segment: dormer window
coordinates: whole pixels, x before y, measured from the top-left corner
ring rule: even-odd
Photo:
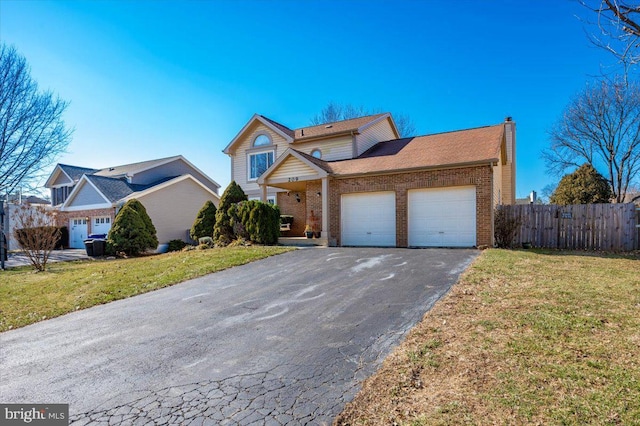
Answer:
[[[267,145],[271,145],[271,140],[268,135],[264,134],[259,134],[254,140],[253,146],[256,147]]]
[[[317,158],[317,159],[321,159],[322,158],[322,154],[320,149],[313,149],[310,154],[312,155],[310,156]]]

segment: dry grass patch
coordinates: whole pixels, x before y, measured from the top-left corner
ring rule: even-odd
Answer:
[[[613,256],[555,252],[486,250],[452,289],[409,334],[405,342],[387,358],[378,373],[364,382],[362,390],[335,421],[337,425],[397,425],[560,424],[567,425],[640,424],[640,256]]]
[[[137,258],[113,260],[97,260],[51,263],[46,272],[34,273],[31,267],[12,268],[5,271],[0,271],[0,332],[19,327],[74,311],[132,296],[175,284],[193,278],[292,250],[290,247],[260,246],[239,247],[177,252]]]

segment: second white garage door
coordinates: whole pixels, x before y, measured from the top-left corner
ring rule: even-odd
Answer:
[[[345,246],[396,246],[396,219],[395,192],[377,192],[373,193],[358,193],[341,195],[341,244]]]
[[[472,247],[476,245],[476,187],[457,187],[453,188],[421,189],[408,191],[408,241],[410,247]]]

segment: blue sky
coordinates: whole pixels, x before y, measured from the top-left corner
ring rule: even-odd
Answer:
[[[221,151],[255,112],[294,128],[303,126],[331,100],[411,116],[420,135],[500,123],[508,115],[517,122],[517,197],[522,197],[560,179],[547,174],[540,153],[548,144],[547,132],[569,102],[612,58],[588,43],[584,24],[577,18],[589,16],[577,2],[556,0],[364,1],[170,1],[166,0],[90,1],[0,0],[0,40],[17,48],[31,66],[32,76],[42,88],[50,89],[71,102],[64,119],[75,131],[67,153],[59,158],[60,163],[99,168],[181,154],[224,187],[230,182],[230,160]]]

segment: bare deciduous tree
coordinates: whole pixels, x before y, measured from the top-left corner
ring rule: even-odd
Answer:
[[[19,185],[26,186],[41,176],[41,171],[55,160],[55,156],[64,151],[69,143],[71,132],[66,127],[61,117],[68,104],[47,91],[43,92],[39,91],[37,84],[30,76],[30,70],[25,59],[12,47],[0,43],[0,186],[4,192],[10,192]]]
[[[55,226],[55,212],[48,209],[42,206],[34,206],[27,203],[20,205],[15,219],[17,226],[14,232],[17,241],[20,246],[20,250],[25,254],[36,271],[45,271],[47,263],[51,253],[55,248],[60,236],[60,229]]]
[[[640,178],[640,87],[636,82],[603,81],[593,86],[589,86],[572,100],[566,108],[562,117],[549,132],[551,141],[550,148],[542,153],[549,170],[560,176],[567,169],[577,168],[586,162],[590,164],[606,178],[610,185],[616,202],[623,202],[630,186]]]
[[[380,113],[382,110],[370,110],[362,106],[355,106],[351,104],[339,104],[331,100],[323,109],[310,120],[310,125],[317,125],[366,116]],[[415,125],[413,121],[408,115],[402,114],[397,115],[393,114],[393,118],[401,138],[402,137],[414,136],[416,131]]]
[[[629,73],[630,69],[640,62],[640,4],[622,0],[580,0],[581,4],[595,14],[597,21],[589,20],[586,21],[594,25],[599,29],[594,33],[587,34],[590,40],[594,45],[604,49],[614,55],[623,67],[625,78]]]

